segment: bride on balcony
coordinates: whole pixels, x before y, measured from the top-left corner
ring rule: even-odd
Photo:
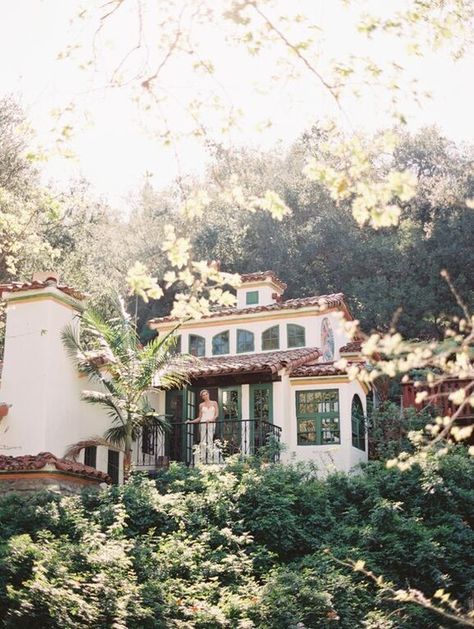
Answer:
[[[195,452],[195,464],[200,463],[222,463],[222,456],[220,451],[214,443],[214,439],[217,419],[218,419],[219,411],[217,402],[210,399],[210,395],[208,390],[205,389],[200,392],[200,396],[203,401],[199,404],[199,416],[194,420],[187,420],[189,424],[200,423],[200,440]]]

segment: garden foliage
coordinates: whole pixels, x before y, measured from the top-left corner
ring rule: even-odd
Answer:
[[[396,587],[415,587],[430,596],[441,587],[467,607],[474,579],[474,570],[469,559],[474,539],[470,524],[474,502],[472,487],[473,462],[460,449],[428,463],[424,471],[417,467],[403,473],[375,461],[353,476],[337,473],[318,481],[313,467],[306,465],[277,465],[237,461],[224,468],[188,469],[175,465],[152,480],[134,475],[127,485],[72,498],[42,492],[28,497],[12,494],[0,500],[0,626],[59,628],[102,627],[209,629],[224,627],[277,629],[337,627],[346,628],[421,628],[451,625],[419,608],[390,601],[362,574],[337,563],[337,559],[365,560],[367,568],[390,579]]]

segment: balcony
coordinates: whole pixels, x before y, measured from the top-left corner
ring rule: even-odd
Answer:
[[[230,457],[236,455],[244,456],[264,455],[268,461],[275,462],[279,460],[279,448],[281,428],[267,421],[259,419],[246,419],[242,420],[222,420],[215,422],[193,424],[186,422],[172,423],[166,431],[158,425],[143,428],[139,437],[134,443],[133,456],[134,466],[136,470],[150,471],[168,466],[171,461],[180,462],[192,467],[198,464],[223,464]]]

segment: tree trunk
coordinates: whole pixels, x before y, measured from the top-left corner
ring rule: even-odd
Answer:
[[[124,446],[124,482],[126,482],[130,475],[132,464],[132,447],[133,443],[131,431],[128,426],[131,426],[131,418],[129,418],[128,423]]]

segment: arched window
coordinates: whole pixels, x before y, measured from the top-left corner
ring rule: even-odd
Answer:
[[[212,339],[212,354],[216,355],[229,354],[229,331],[225,331],[215,335]]]
[[[279,349],[279,326],[277,325],[265,330],[262,334],[262,350],[268,350]]]
[[[237,353],[252,352],[254,351],[254,333],[247,330],[243,330],[237,329]]]
[[[287,324],[287,338],[288,348],[299,347],[303,347],[306,345],[305,338],[305,327],[295,324]]]
[[[358,395],[354,395],[352,402],[351,411],[352,433],[352,445],[356,448],[365,451],[366,447],[366,425],[363,407],[362,403]]]
[[[205,338],[198,335],[189,335],[189,354],[194,356],[201,357],[205,356]]]

